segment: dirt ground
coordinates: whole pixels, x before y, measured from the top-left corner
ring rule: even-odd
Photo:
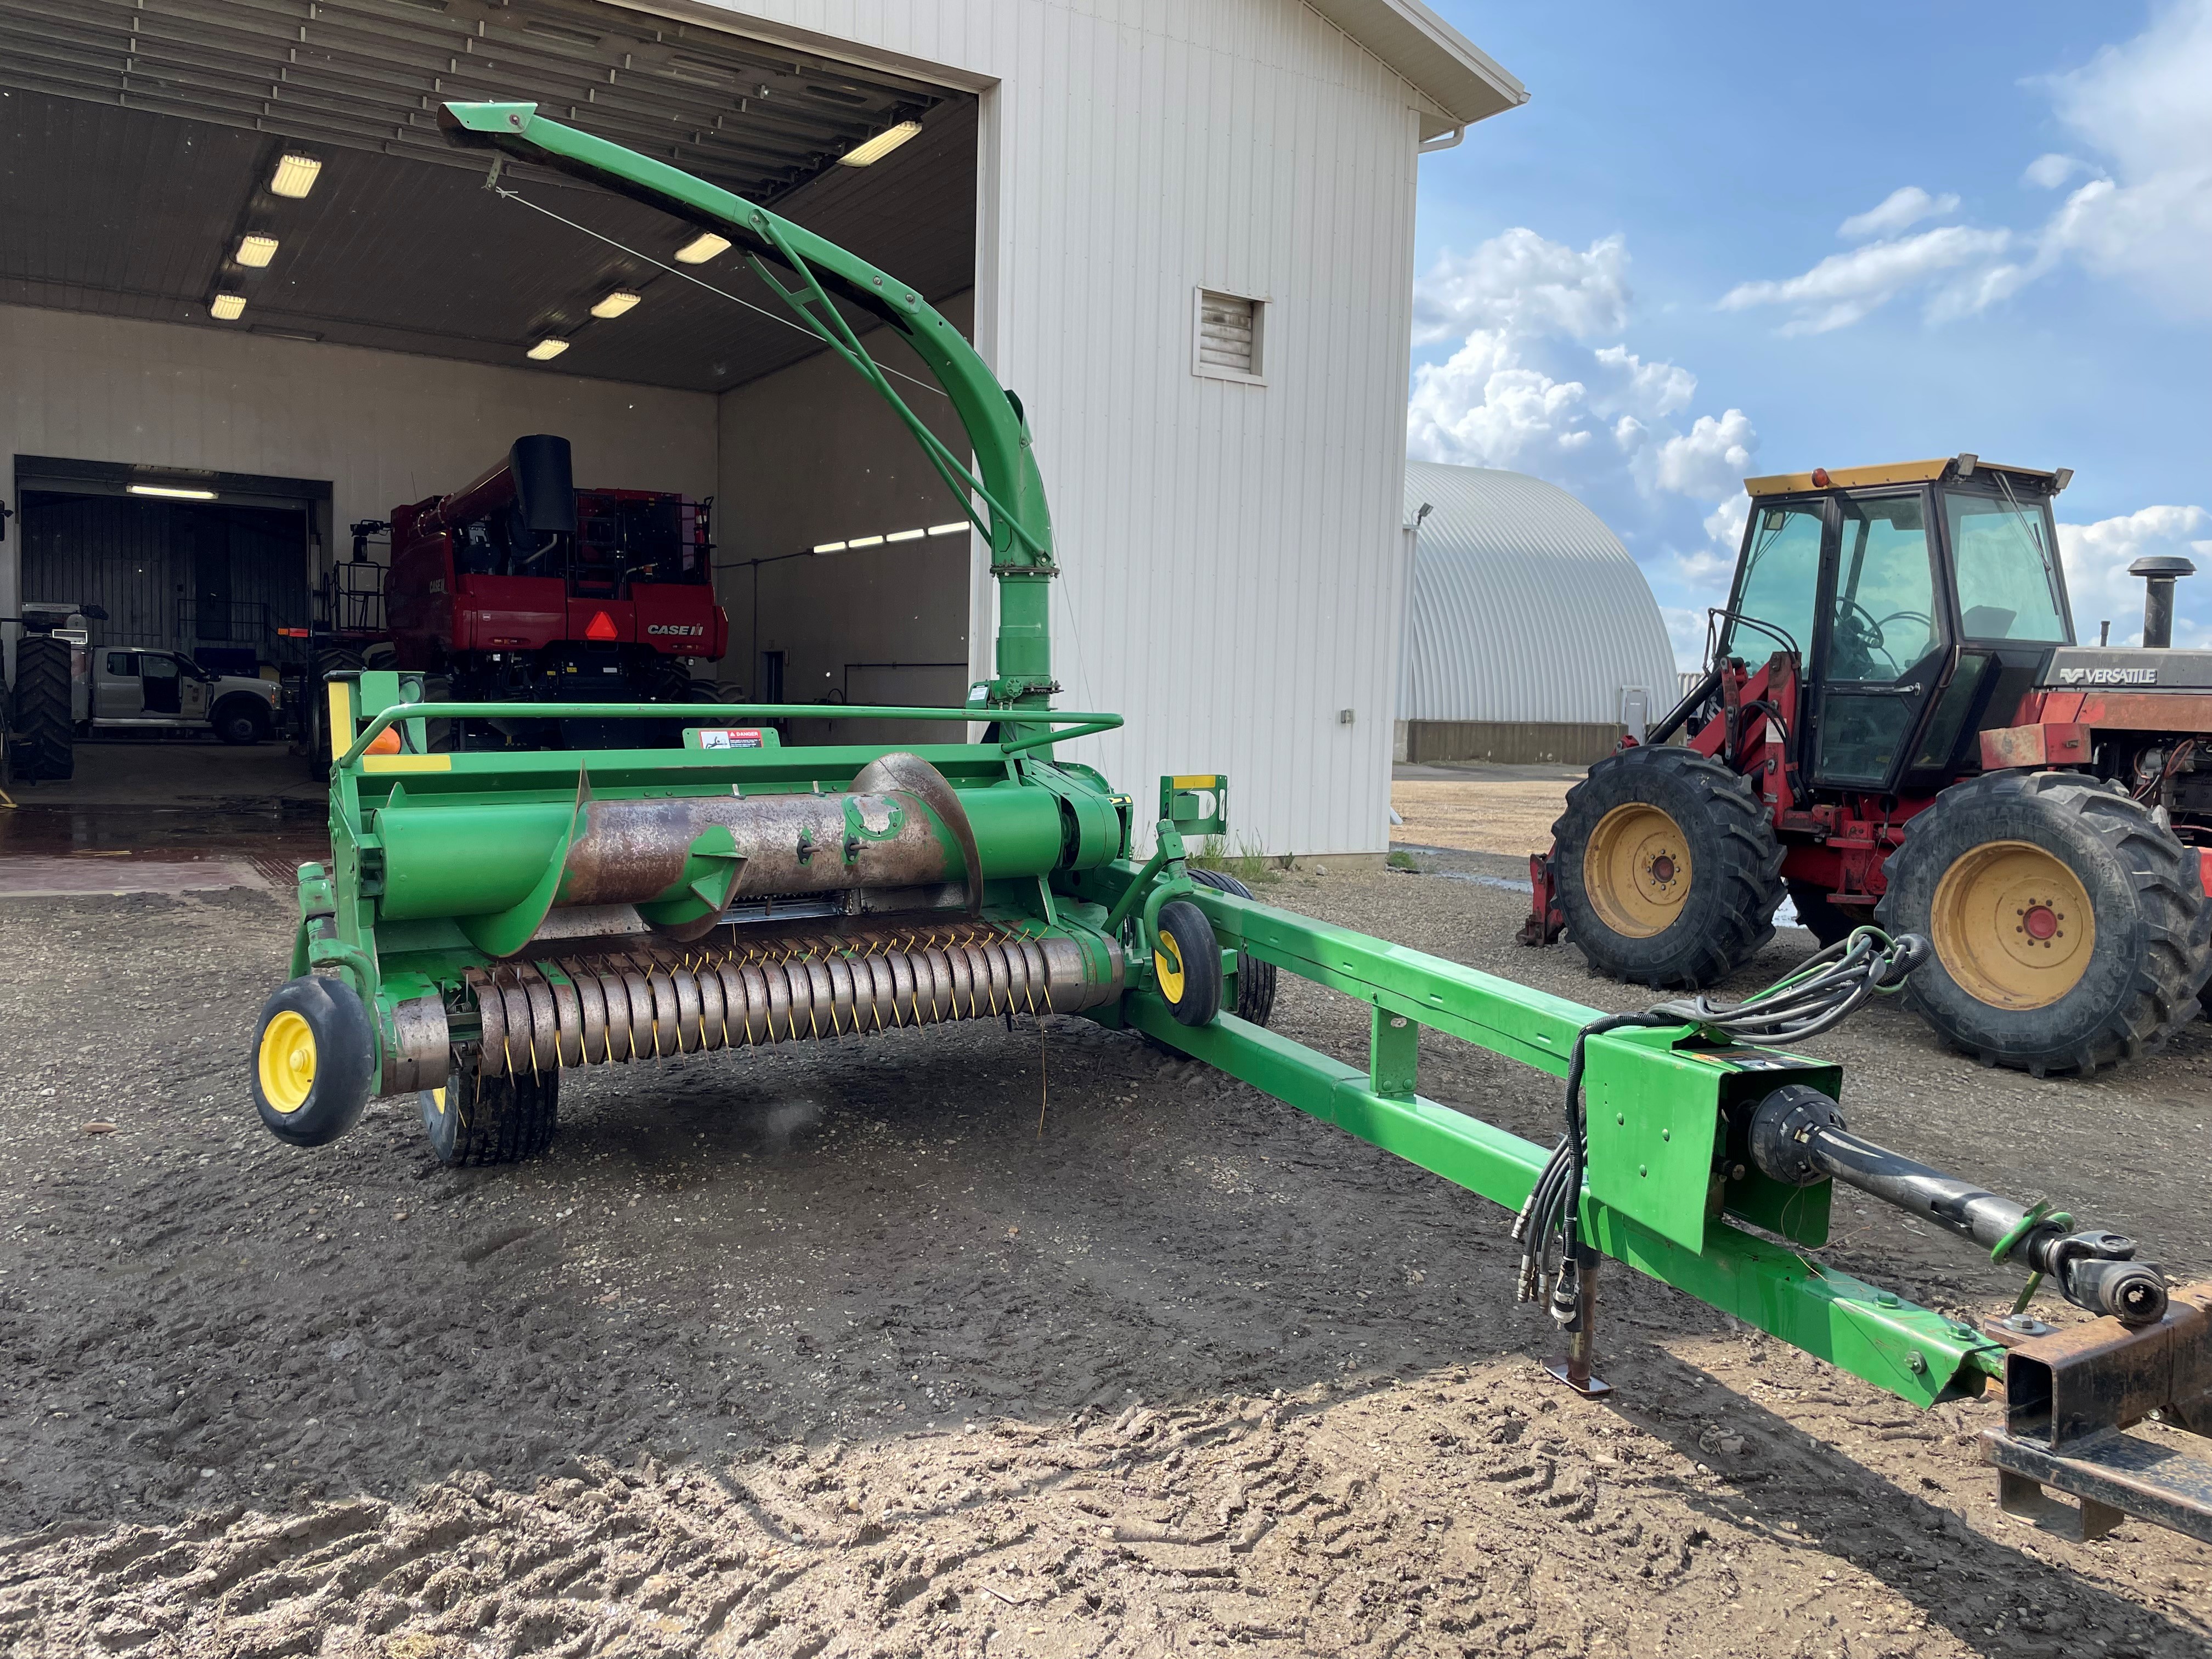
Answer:
[[[1218,1076],[1076,1019],[955,1028],[572,1074],[555,1151],[527,1167],[457,1174],[433,1164],[409,1103],[379,1102],[349,1139],[313,1152],[278,1146],[254,1123],[243,1074],[255,1010],[283,974],[288,915],[275,894],[240,890],[0,899],[0,1650],[25,1656],[640,1654],[1167,1656],[1224,1647],[1281,1655],[2188,1656],[2212,1643],[2212,1550],[2133,1522],[2086,1547],[2002,1517],[1972,1442],[1988,1405],[1911,1408],[1618,1269],[1607,1279],[1601,1368],[1618,1392],[1589,1402],[1544,1378],[1549,1322],[1512,1304],[1513,1249],[1498,1209]],[[2200,1025],[2155,1060],[2084,1084],[1983,1072],[1886,1003],[1809,1048],[1843,1060],[1852,1127],[1942,1164],[2139,1234],[2184,1278],[2212,1272],[2212,1040]],[[1526,903],[1508,858],[1423,857],[1424,872],[1290,875],[1263,896],[1613,1009],[1640,999],[1584,975],[1577,955],[1510,943]],[[2013,1277],[1900,1218],[1843,1202],[1829,1261],[1954,1313],[1999,1308]],[[1555,1083],[1440,1038],[1423,1050],[1424,1092],[1548,1139]],[[1278,1029],[1347,1055],[1365,1031],[1356,1007],[1285,978]],[[1789,929],[1733,988],[1770,979],[1810,947]]]
[[[1563,810],[1565,793],[1583,769],[1560,766],[1465,765],[1401,765],[1395,768],[1390,803],[1403,821],[1390,831],[1394,844],[1504,855],[1518,859],[1524,871],[1527,856],[1550,846],[1552,825]]]

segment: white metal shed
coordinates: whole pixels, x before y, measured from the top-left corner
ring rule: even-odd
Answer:
[[[1413,461],[1406,467],[1404,501],[1407,525],[1428,507],[1417,532],[1398,710],[1400,759],[1589,762],[1611,750],[1624,726],[1639,726],[1675,702],[1676,669],[1666,627],[1647,581],[1626,549],[1591,509],[1561,487],[1512,471]]]

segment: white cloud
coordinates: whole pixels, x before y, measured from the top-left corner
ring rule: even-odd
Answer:
[[[1707,642],[1708,618],[1705,610],[1662,605],[1662,612],[1676,658],[1678,671],[1693,671],[1702,666]],[[1671,703],[1671,700],[1657,700]]]
[[[1917,185],[1905,185],[1895,191],[1875,208],[1842,222],[1837,234],[1855,242],[1900,231],[1926,218],[1949,215],[1958,208],[1960,198],[1954,192],[1934,197]]]
[[[1895,240],[1881,240],[1826,259],[1793,279],[1741,283],[1722,298],[1721,307],[1733,311],[1771,305],[1787,307],[1795,313],[1781,331],[1786,334],[1824,332],[1856,323],[1899,294],[1962,266],[1984,264],[2009,245],[2010,232],[1954,226],[1935,228]]]
[[[1579,251],[1516,228],[1462,255],[1444,258],[1416,288],[1416,344],[1458,340],[1449,357],[1416,368],[1407,410],[1408,454],[1416,459],[1526,471],[1565,487],[1586,501],[1642,558],[1662,599],[1698,619],[1686,660],[1694,663],[1703,644],[1702,607],[1723,597],[1735,550],[1703,547],[1697,526],[1709,514],[1741,527],[1741,483],[1759,441],[1751,419],[1741,408],[1692,416],[1698,380],[1683,365],[1642,356],[1620,337],[1632,322],[1626,242],[1613,235]]]
[[[2203,571],[2212,560],[2212,514],[2199,507],[2160,505],[2084,525],[2061,523],[2057,528],[2077,636],[2088,643],[2096,641],[2100,621],[2111,621],[2113,644],[2140,643],[2144,581],[2125,573],[2133,560],[2148,555],[2179,555],[2196,557]],[[2177,586],[2177,609],[2203,611],[2189,580]]]
[[[2054,190],[2090,173],[2033,232],[1954,226],[1869,244],[1825,259],[1795,278],[1741,283],[1722,299],[1723,308],[1787,307],[1784,334],[1826,331],[1850,325],[1906,291],[1922,292],[1925,320],[1936,325],[1981,313],[2069,260],[2097,276],[2130,283],[2180,317],[2212,318],[2212,0],[2173,0],[2132,40],[2103,48],[2081,70],[2042,79],[2057,119],[2100,163],[2055,151],[2028,162],[2022,182]],[[1844,236],[1884,235],[1956,207],[1957,198],[1906,186],[1840,227]]]
[[[1414,344],[1435,343],[1481,330],[1563,335],[1579,341],[1617,332],[1625,326],[1631,299],[1626,279],[1627,260],[1624,239],[1618,234],[1599,240],[1581,253],[1526,228],[1513,228],[1489,240],[1466,256],[1444,256],[1428,276],[1416,284]]]
[[[2035,159],[2023,172],[2021,182],[2039,188],[2053,189],[2061,187],[2079,173],[2095,171],[2089,164],[2075,157],[2057,153],[2047,153]]]

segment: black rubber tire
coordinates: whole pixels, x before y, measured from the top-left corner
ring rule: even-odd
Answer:
[[[1814,934],[1818,944],[1824,948],[1847,938],[1854,929],[1872,919],[1853,915],[1832,904],[1826,890],[1808,884],[1792,881],[1786,884],[1788,894],[1801,926]]]
[[[278,1139],[296,1146],[319,1146],[334,1140],[357,1124],[368,1102],[376,1068],[376,1036],[368,1012],[350,984],[340,979],[310,975],[289,981],[264,1002],[254,1034],[251,1088],[262,1125]],[[299,1015],[313,1037],[313,1073],[303,1099],[289,1110],[270,1097],[265,1087],[263,1060],[272,1022],[286,1013]]]
[[[47,635],[27,635],[18,641],[12,712],[10,743],[14,775],[27,781],[61,781],[73,776],[75,728],[71,713],[70,646]]]
[[[1276,966],[1240,949],[1237,975],[1237,1001],[1233,1012],[1240,1018],[1264,1027],[1270,1018],[1277,991],[1278,975]],[[1236,878],[1217,870],[1192,868],[1188,871],[1193,883],[1247,899],[1256,897],[1249,887]]]
[[[1175,1020],[1188,1027],[1200,1027],[1212,1022],[1219,1012],[1223,987],[1220,947],[1211,924],[1195,904],[1186,899],[1170,899],[1161,906],[1156,923],[1161,947],[1155,955],[1171,952],[1182,968],[1180,994],[1171,994],[1164,975],[1158,981],[1159,992]]]
[[[217,738],[228,744],[242,747],[257,744],[268,736],[268,712],[246,693],[234,693],[219,702],[211,713],[210,725]]]
[[[1666,989],[1698,989],[1720,981],[1748,961],[1773,938],[1772,917],[1783,896],[1782,848],[1752,782],[1717,760],[1683,747],[1639,745],[1601,760],[1567,794],[1565,811],[1554,824],[1554,863],[1568,937],[1595,970],[1612,977]],[[1607,814],[1629,803],[1646,803],[1666,812],[1683,833],[1692,860],[1692,887],[1674,920],[1658,933],[1641,939],[1616,932],[1602,921],[1585,890],[1584,861],[1592,838]]]
[[[2018,841],[2040,848],[2063,862],[2088,893],[2096,926],[2096,945],[2081,980],[2055,1003],[2027,1010],[1999,1008],[1973,995],[1954,978],[1939,951],[1907,982],[1905,996],[1945,1042],[1987,1063],[2024,1069],[2038,1078],[2056,1072],[2087,1075],[2100,1067],[2159,1051],[2172,1031],[2194,1017],[2212,954],[2212,908],[2203,890],[2198,857],[2118,787],[2077,773],[2004,771],[1957,784],[1908,823],[1903,843],[1885,865],[1888,889],[1875,908],[1880,925],[1893,933],[1912,931],[1936,939],[1930,922],[1937,885],[1959,858],[1992,842]]]
[[[541,1154],[550,1147],[557,1130],[559,1072],[538,1075],[484,1077],[473,1047],[457,1057],[444,1089],[420,1091],[419,1105],[433,1152],[441,1164],[456,1167],[510,1164]]]

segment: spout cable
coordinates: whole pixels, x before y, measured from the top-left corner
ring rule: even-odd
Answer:
[[[1644,1012],[1602,1016],[1580,1029],[1572,1045],[1565,1085],[1564,1133],[1513,1224],[1510,1237],[1522,1246],[1516,1299],[1529,1303],[1543,1298],[1545,1281],[1553,1280],[1548,1299],[1553,1317],[1564,1326],[1574,1318],[1579,1273],[1579,1200],[1587,1169],[1587,1118],[1582,1091],[1588,1037],[1622,1028],[1692,1024],[1714,1034],[1745,1042],[1791,1044],[1829,1030],[1875,996],[1893,994],[1932,951],[1925,938],[1909,933],[1893,939],[1879,928],[1863,925],[1765,989],[1732,1005],[1704,995],[1671,1000]],[[1559,1252],[1556,1272],[1552,1264],[1555,1240]]]

